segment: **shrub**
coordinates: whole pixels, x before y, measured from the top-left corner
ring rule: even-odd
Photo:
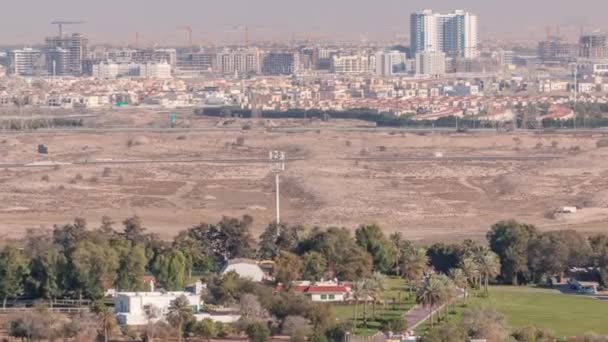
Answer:
[[[244,146],[245,142],[245,137],[237,137],[236,141],[235,146]]]
[[[105,167],[102,172],[102,177],[109,177],[111,173],[111,168],[107,167]]]
[[[41,177],[41,181],[48,182],[49,182],[50,179],[48,175],[44,175]]]

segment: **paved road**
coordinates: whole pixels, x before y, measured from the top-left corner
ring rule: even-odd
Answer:
[[[406,313],[405,318],[407,325],[408,330],[414,330],[428,319],[429,315],[429,309],[424,307],[420,305],[415,305],[411,310]],[[433,311],[434,314],[444,306],[439,306],[441,307],[436,307]]]
[[[152,127],[114,127],[88,128],[62,128],[40,129],[25,131],[5,130],[1,130],[0,134],[48,134],[71,133],[86,133],[90,134],[111,133],[184,133],[207,132],[244,132],[241,127],[208,127],[186,128]],[[452,127],[431,128],[391,127],[356,127],[322,126],[318,127],[310,126],[297,126],[295,127],[251,128],[251,131],[265,131],[271,133],[303,133],[321,131],[344,132],[382,132],[387,133],[391,132],[404,133],[455,133],[456,129]],[[550,129],[544,131],[532,130],[518,130],[515,132],[522,132],[554,134],[579,134],[608,133],[608,128],[597,128],[595,129]],[[489,128],[478,128],[474,129],[468,129],[467,134],[505,134],[507,132]]]
[[[37,168],[61,166],[82,165],[117,165],[140,164],[171,164],[175,163],[190,164],[198,163],[207,164],[251,164],[255,163],[268,164],[271,162],[267,159],[254,158],[246,159],[208,159],[194,158],[192,159],[153,159],[131,160],[102,160],[67,162],[44,162],[22,163],[0,163],[0,168]],[[287,163],[306,159],[302,158],[288,158],[284,161]]]

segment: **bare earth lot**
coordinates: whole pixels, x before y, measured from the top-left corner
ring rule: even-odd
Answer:
[[[263,126],[288,124],[279,122],[253,122],[253,130],[239,131],[245,120],[224,126],[238,129],[164,133],[158,132],[19,133],[0,135],[0,163],[109,161],[114,160],[221,159],[266,158],[269,150],[282,149],[291,157],[304,158],[288,164],[282,179],[282,215],[285,222],[325,226],[336,225],[354,228],[361,223],[379,223],[389,232],[400,231],[409,239],[432,241],[483,237],[491,224],[501,219],[515,218],[548,229],[572,228],[585,232],[606,230],[608,218],[608,148],[598,148],[595,143],[605,138],[603,134],[544,134],[540,137],[530,132],[490,134],[369,132],[325,130],[322,124],[314,123],[321,131],[269,133]],[[253,215],[258,230],[274,218],[274,187],[268,165],[261,163],[202,163],[181,163],[65,165],[57,167],[13,168],[0,169],[0,237],[17,237],[28,227],[46,227],[70,221],[76,216],[84,217],[95,227],[105,214],[118,221],[133,215],[140,216],[148,228],[166,238],[196,223],[217,221],[222,215]],[[165,120],[165,114],[124,112],[107,114],[88,122],[88,127],[117,126],[159,127]],[[180,122],[181,127],[217,127],[219,119],[201,119],[185,115]],[[546,212],[565,206],[579,206],[584,209],[575,214],[555,219],[547,218]],[[521,160],[494,159],[454,160],[450,157],[477,157],[548,156],[559,158]],[[438,151],[445,157],[416,161],[399,159],[398,157],[434,157]],[[37,155],[37,144],[48,145],[49,156]],[[354,125],[350,123],[330,122],[331,127]],[[373,157],[387,157],[382,160],[352,160]],[[237,137],[244,137],[243,146],[236,146]]]

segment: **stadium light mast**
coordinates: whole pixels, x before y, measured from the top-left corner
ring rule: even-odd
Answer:
[[[271,170],[275,175],[275,180],[276,192],[275,196],[276,208],[276,221],[277,227],[280,223],[280,181],[279,176],[285,169],[285,162],[286,158],[285,156],[285,152],[279,151],[270,151],[269,154],[269,161],[271,165]]]

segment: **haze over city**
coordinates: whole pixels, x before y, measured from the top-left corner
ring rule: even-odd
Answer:
[[[0,22],[0,341],[211,342],[608,342],[608,29],[606,1],[356,0],[120,0],[4,0]]]
[[[310,37],[321,37],[325,39],[394,39],[396,35],[408,35],[409,13],[426,8],[444,12],[459,8],[478,14],[480,18],[481,38],[528,38],[532,35],[544,36],[544,26],[561,24],[565,30],[572,25],[572,32],[576,32],[581,24],[585,24],[590,28],[603,28],[602,16],[608,9],[608,3],[599,0],[565,1],[537,0],[490,1],[474,0],[451,1],[437,0],[386,0],[370,1],[354,0],[310,1],[250,0],[215,1],[179,0],[169,2],[136,0],[132,1],[109,0],[93,3],[89,1],[65,0],[48,1],[9,1],[0,13],[0,44],[30,44],[39,43],[42,37],[54,33],[56,29],[49,24],[53,20],[82,20],[88,23],[77,30],[87,33],[92,41],[125,44],[132,42],[135,31],[140,33],[147,43],[175,44],[181,35],[174,28],[179,25],[192,25],[196,42],[225,41],[238,41],[239,35],[232,29],[239,25],[249,25],[252,39],[282,39]]]

